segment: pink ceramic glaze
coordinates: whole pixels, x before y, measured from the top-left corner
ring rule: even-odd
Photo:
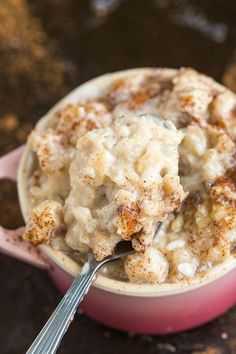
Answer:
[[[139,333],[162,334],[177,332],[195,327],[205,323],[219,316],[236,303],[236,259],[232,256],[222,264],[213,268],[204,278],[197,278],[188,283],[152,285],[131,284],[107,278],[99,275],[82,303],[82,307],[88,315],[102,323],[117,329]],[[79,270],[79,266],[65,256],[61,252],[52,250],[49,246],[41,246],[40,250],[31,247],[21,239],[22,228],[12,231],[0,227],[0,251],[27,262],[38,267],[46,269],[59,289],[64,293],[70,285],[75,275]],[[0,158],[0,178],[16,179],[17,169],[22,151],[22,147]],[[74,96],[87,95],[91,90],[91,85],[100,88],[104,81],[130,74],[138,71],[131,70],[96,79],[82,86],[64,99],[61,104],[75,100]],[[18,185],[21,207],[25,218],[28,211],[25,205],[26,187],[22,186],[24,180],[19,180]],[[21,160],[19,179],[23,176],[28,161],[31,157],[26,150]],[[172,75],[174,71],[168,70],[168,74]]]
[[[1,252],[13,257],[19,259],[43,269],[49,268],[45,262],[40,253],[38,249],[33,247],[28,243],[22,240],[22,235],[24,227],[19,228],[15,230],[8,230],[0,226],[0,250]],[[0,179],[10,179],[16,181],[17,172],[18,166],[24,147],[24,145],[0,158]]]
[[[227,309],[234,305],[236,301],[236,268],[235,267],[218,278],[207,283],[206,285],[202,284],[189,290],[185,289],[176,293],[172,293],[155,296],[145,296],[141,294],[132,295],[109,291],[103,289],[95,286],[92,287],[82,303],[82,307],[87,314],[98,321],[109,326],[122,330],[140,333],[159,334],[163,334],[177,332],[195,327],[205,323],[224,313]],[[38,249],[32,247],[21,239],[23,228],[12,231],[0,227],[0,251],[21,260],[36,266],[47,270],[57,287],[64,293],[70,285],[74,277],[55,263],[52,259],[47,256],[42,257]],[[0,161],[0,178],[9,178],[15,180],[16,172],[22,148],[19,148],[1,158]]]
[[[177,332],[196,327],[209,321],[217,317],[222,314],[236,303],[236,283],[235,279],[236,275],[236,268],[215,281],[192,290],[182,292],[175,294],[166,294],[162,296],[151,297],[147,296],[136,296],[106,291],[95,286],[92,287],[82,303],[82,307],[87,314],[96,320],[106,325],[120,330],[146,334],[165,334]],[[72,280],[71,276],[65,273],[62,269],[55,268],[49,272],[54,281],[62,292],[65,292]]]

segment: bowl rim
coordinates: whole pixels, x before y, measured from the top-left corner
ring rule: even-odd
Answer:
[[[135,284],[109,278],[99,273],[93,285],[93,286],[108,292],[129,296],[142,297],[157,297],[174,295],[190,291],[199,288],[212,282],[220,278],[225,275],[236,267],[236,257],[232,256],[219,265],[212,267],[205,275],[189,280],[183,281],[176,283],[148,284]],[[130,76],[134,76],[138,74],[150,73],[154,70],[167,78],[171,78],[177,73],[178,69],[162,68],[154,68],[149,67],[145,68],[135,68],[102,75],[86,82],[80,85],[54,105],[36,124],[36,128],[41,131],[46,128],[52,117],[55,112],[68,103],[74,103],[85,99],[97,97],[105,90],[109,87],[112,81]],[[19,164],[17,183],[20,206],[25,222],[26,220],[28,211],[30,204],[27,195],[27,180],[32,169],[33,157],[28,147],[27,143]],[[61,251],[54,250],[50,245],[40,245],[39,247],[42,252],[60,268],[73,277],[80,272],[81,268],[77,263],[66,255]],[[226,90],[223,86],[216,82],[215,85],[221,90]]]

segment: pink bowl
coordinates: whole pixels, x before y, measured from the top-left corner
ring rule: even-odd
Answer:
[[[102,323],[117,329],[139,333],[162,334],[177,332],[195,327],[205,323],[219,316],[236,303],[236,260],[232,255],[227,261],[211,270],[205,277],[196,279],[188,283],[153,285],[143,285],[126,283],[110,279],[99,275],[83,301],[81,306],[89,316]],[[76,273],[80,270],[79,266],[58,251],[53,250],[48,246],[42,246],[35,249],[21,239],[23,228],[12,231],[0,227],[0,250],[4,253],[46,270],[60,291],[64,293],[70,285]],[[7,178],[16,180],[19,161],[21,160],[21,176],[29,158],[26,150],[22,160],[21,155],[25,147],[21,147],[0,158],[0,179]],[[73,101],[73,95],[82,96],[88,88],[95,85],[99,86],[108,76],[106,75],[81,86],[59,104],[65,104],[66,100]],[[138,71],[136,69],[109,75],[109,80]],[[22,181],[18,181],[20,194],[20,201],[24,216],[26,215],[22,201]],[[170,75],[175,71],[167,70]],[[139,70],[151,70],[149,69],[138,69]]]
[[[168,289],[161,294],[144,294],[136,289],[137,295],[123,293],[116,288],[111,291],[95,285],[92,287],[82,303],[82,307],[86,313],[98,321],[110,326],[121,330],[130,331],[141,333],[160,334],[172,333],[192,328],[207,322],[222,314],[236,302],[236,269],[234,260],[229,260],[217,273],[197,285],[186,286],[181,289],[176,289],[172,294]],[[55,284],[64,293],[71,283],[73,279],[73,275],[69,274],[64,268],[56,263],[52,258],[47,256],[47,251],[40,252],[21,239],[23,228],[12,231],[1,228],[0,229],[0,249],[2,252],[48,271]],[[0,178],[6,178],[15,179],[17,167],[23,148],[21,147],[0,159]]]

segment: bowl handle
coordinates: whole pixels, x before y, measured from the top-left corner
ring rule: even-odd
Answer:
[[[45,261],[40,253],[39,248],[34,247],[27,242],[22,239],[22,235],[24,231],[24,226],[14,230],[8,230],[0,226],[0,252],[8,255],[18,259],[42,269],[48,269],[49,265]],[[16,182],[17,176],[17,171],[20,158],[24,149],[24,145],[18,148],[0,158],[0,179],[10,179]]]

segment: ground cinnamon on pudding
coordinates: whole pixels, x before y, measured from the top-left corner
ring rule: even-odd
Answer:
[[[117,210],[118,216],[118,228],[123,236],[124,241],[125,240],[130,240],[134,234],[138,232],[140,228],[140,227],[137,226],[140,224],[140,218],[139,213],[140,215],[140,210],[139,203],[135,202],[137,203],[132,203],[131,207],[129,207],[125,205],[120,205]]]
[[[137,250],[141,251],[151,243],[157,225],[171,212],[175,210],[186,196],[180,183],[178,175],[178,157],[177,148],[182,138],[182,134],[178,132],[171,122],[166,128],[165,122],[154,116],[144,115],[140,116],[129,116],[118,118],[108,127],[95,130],[89,132],[77,141],[76,152],[70,167],[70,178],[71,188],[70,193],[65,202],[64,215],[67,231],[65,238],[71,248],[83,251],[85,247],[93,249],[96,258],[100,260],[111,254],[117,243],[122,240],[135,240],[133,247]]]
[[[123,280],[127,275],[130,281],[139,282],[187,282],[197,276],[201,277],[211,268],[227,259],[232,253],[236,243],[235,180],[236,96],[225,88],[216,84],[212,79],[189,68],[183,68],[167,76],[164,70],[152,70],[114,81],[101,96],[93,100],[75,103],[62,109],[52,117],[53,124],[47,132],[34,131],[29,139],[29,147],[36,154],[38,166],[29,181],[29,188],[32,205],[36,206],[47,200],[60,202],[63,210],[65,233],[60,237],[55,231],[50,239],[53,247],[60,238],[72,250],[87,252],[89,248],[93,249],[97,259],[101,259],[112,252],[117,242],[122,239],[131,239],[133,246],[137,252],[125,260],[124,264],[110,267],[112,277],[117,271]],[[156,115],[173,122],[184,137],[178,148],[179,158],[179,169],[175,170],[176,177],[180,176],[180,183],[168,175],[168,169],[164,168],[157,173],[158,162],[153,163],[153,159],[157,159],[160,151],[152,147],[147,154],[143,151],[132,168],[125,170],[120,163],[133,158],[147,132],[144,128],[134,145],[128,139],[119,152],[120,158],[112,153],[113,143],[103,151],[102,140],[109,145],[109,136],[115,124],[121,124],[120,129],[124,137],[130,129],[124,117],[141,117],[144,113],[151,116]],[[164,216],[169,215],[165,227],[152,243],[153,227],[151,220],[160,221]],[[173,140],[167,141],[162,156],[171,156],[172,152],[165,151]],[[159,206],[150,208],[154,194],[161,197],[154,202]],[[183,197],[182,186],[189,194],[185,201],[179,206]],[[140,184],[135,178],[148,169]],[[114,183],[122,193],[115,198]],[[153,191],[153,183],[159,185],[158,193]],[[139,199],[134,192],[139,190]],[[106,164],[110,166],[104,174]],[[77,154],[77,162],[72,162]],[[134,188],[130,194],[131,184]]]
[[[52,237],[54,237],[56,232],[59,232],[62,228],[63,223],[62,210],[60,203],[53,201],[45,201],[40,204],[32,211],[30,221],[28,222],[26,230],[24,236],[25,240],[29,241],[36,245],[43,243],[50,244]]]

